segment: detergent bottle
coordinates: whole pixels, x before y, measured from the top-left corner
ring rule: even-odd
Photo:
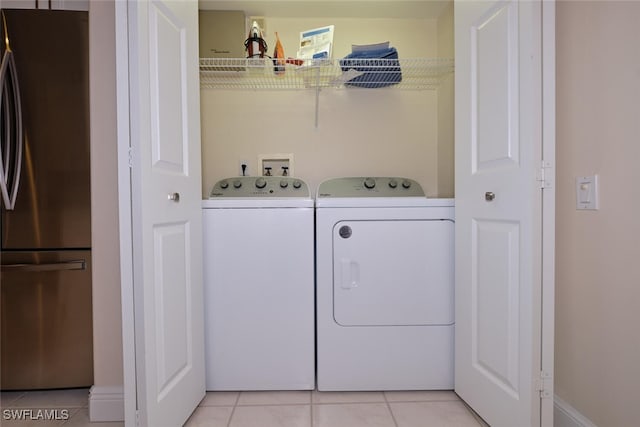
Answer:
[[[285,65],[286,61],[283,47],[280,40],[277,31],[276,34],[276,42],[273,55],[274,71],[276,75],[283,75],[285,72]]]

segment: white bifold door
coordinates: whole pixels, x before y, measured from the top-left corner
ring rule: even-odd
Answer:
[[[180,1],[140,0],[127,2],[129,98],[133,256],[133,286],[135,306],[135,366],[138,424],[144,426],[178,426],[184,423],[205,394],[202,253],[199,78],[198,69],[198,1]]]
[[[455,391],[492,426],[539,426],[548,419],[548,405],[542,405],[541,400],[548,392],[551,372],[542,368],[550,349],[541,345],[546,333],[553,333],[548,322],[543,321],[543,197],[545,172],[543,134],[543,1],[464,1],[455,3],[456,97],[456,290]]]

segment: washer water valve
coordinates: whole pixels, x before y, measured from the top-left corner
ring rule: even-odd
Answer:
[[[286,177],[291,176],[295,176],[293,165],[293,153],[287,153],[285,154],[262,154],[258,156],[258,162],[259,170],[261,170],[263,176],[281,176]]]

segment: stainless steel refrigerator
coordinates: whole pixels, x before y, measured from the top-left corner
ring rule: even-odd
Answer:
[[[93,385],[90,180],[89,133],[88,12],[40,10],[4,10],[2,14],[2,54],[0,106],[0,148],[1,226],[0,327],[1,331],[0,386],[2,390],[15,390],[83,387]]]

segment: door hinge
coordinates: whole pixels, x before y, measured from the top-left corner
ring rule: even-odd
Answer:
[[[553,188],[553,180],[555,172],[551,162],[543,160],[541,163],[541,166],[538,172],[537,180],[540,184],[541,189],[549,188]]]
[[[552,383],[553,379],[550,373],[541,370],[539,378],[536,379],[536,389],[539,393],[541,398],[551,398]]]
[[[129,147],[128,150],[128,165],[131,169],[132,167],[132,161],[133,163],[132,155],[133,157],[132,151],[132,147]]]

